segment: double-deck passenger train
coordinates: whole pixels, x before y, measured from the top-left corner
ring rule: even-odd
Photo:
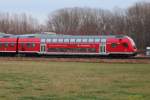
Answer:
[[[92,35],[84,36],[65,35],[57,34],[42,33],[38,33],[36,34],[14,35],[10,34],[0,34],[0,53],[3,54],[26,54],[48,55],[94,55],[101,56],[120,55],[132,56],[136,55],[137,51],[137,49],[134,42],[130,37],[123,35],[104,35],[90,36]]]

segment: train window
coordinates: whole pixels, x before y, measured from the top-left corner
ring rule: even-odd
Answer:
[[[75,39],[70,39],[70,42],[75,42]]]
[[[89,42],[94,42],[94,39],[89,39]]]
[[[28,36],[28,38],[35,38],[35,36]]]
[[[26,44],[28,48],[31,48],[31,45],[32,44],[28,43]]]
[[[16,45],[14,43],[10,43],[10,47],[14,47]]]
[[[80,48],[80,51],[78,52],[86,52],[86,48]]]
[[[30,44],[33,46],[31,47],[35,47],[36,46],[35,43]]]
[[[8,43],[4,43],[4,47],[8,47]]]
[[[51,42],[51,39],[47,39],[47,42]]]
[[[0,43],[0,49],[2,47],[2,43]]]
[[[81,39],[76,39],[76,42],[81,42]]]
[[[57,42],[57,39],[52,39],[52,42]]]
[[[95,42],[100,42],[100,40],[101,39],[97,38],[96,37]]]
[[[62,43],[63,41],[63,39],[57,39],[59,40],[57,41]]]
[[[56,52],[56,49],[54,48],[48,48],[48,52]]]
[[[69,39],[64,39],[64,42],[69,42]]]
[[[40,41],[45,43],[46,39],[40,39],[42,40]]]
[[[87,39],[82,39],[82,42],[87,42],[89,40]]]
[[[87,48],[88,50],[88,52],[96,52],[96,49],[94,48]]]
[[[122,43],[122,45],[126,48],[128,48],[128,44],[126,43]]]
[[[34,48],[35,47],[35,43],[28,43],[26,44],[28,48]]]
[[[3,38],[9,38],[11,36],[3,36]]]
[[[117,47],[117,43],[112,43],[111,46],[112,48],[116,48]]]
[[[2,47],[2,43],[0,43],[0,49]]]
[[[24,45],[24,43],[21,43],[20,46],[23,47]]]

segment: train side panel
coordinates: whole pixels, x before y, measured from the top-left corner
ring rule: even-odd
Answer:
[[[47,43],[47,53],[50,54],[59,54],[57,53],[62,54],[90,54],[88,55],[93,54],[98,54],[99,52],[99,44],[93,44],[83,43],[85,44],[81,43],[73,43],[75,44],[71,43],[54,43],[56,44],[52,43]]]
[[[19,38],[18,43],[18,53],[39,53],[40,51],[40,39],[38,38]]]
[[[3,53],[16,53],[17,47],[17,38],[13,38],[9,37],[11,38],[0,38],[0,52]]]
[[[54,55],[52,54],[58,55],[56,54],[75,55],[73,54],[77,55],[81,55],[79,54],[84,55],[84,54],[87,55],[92,55],[97,54],[98,56],[99,52],[99,42],[94,42],[94,39],[92,39],[92,40],[88,42],[88,39],[84,39],[78,38],[74,39],[68,38],[64,38],[58,37],[60,38],[53,38],[41,39],[41,43],[40,46],[41,44],[40,50],[40,54],[45,54]],[[87,41],[84,41],[85,40]]]
[[[69,55],[103,55],[107,56],[112,54],[115,55],[123,54],[126,55],[132,55],[136,53],[137,51],[134,41],[129,37],[127,36],[118,36],[120,37],[113,35],[115,36],[78,36],[58,35],[52,35],[38,34],[18,35],[2,34],[0,38],[0,53],[21,53],[32,54],[51,55],[55,54],[56,55],[62,54]]]
[[[129,39],[127,38],[117,39],[119,38],[111,38],[107,39],[107,52],[110,54],[125,54],[130,55],[136,52],[136,50]]]

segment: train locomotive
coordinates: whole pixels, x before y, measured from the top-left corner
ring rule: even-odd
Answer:
[[[84,56],[88,55],[103,56],[117,56],[115,55],[124,56],[135,56],[137,52],[137,50],[136,46],[134,42],[129,36],[123,35],[113,35],[89,36],[82,36],[66,35],[56,34],[42,33],[39,33],[35,34],[28,34],[20,35],[4,34],[0,34],[0,54],[10,54],[14,55],[18,54],[33,55],[31,54],[42,55],[80,55]]]

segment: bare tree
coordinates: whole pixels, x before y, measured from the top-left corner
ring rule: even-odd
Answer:
[[[138,47],[142,49],[143,47],[144,49],[146,45],[147,47],[150,43],[150,39],[149,41],[150,35],[150,31],[149,26],[150,28],[150,18],[149,20],[150,14],[150,3],[146,3],[140,2],[141,3],[137,3],[133,6],[128,9],[127,14],[128,29],[127,30],[130,34],[128,35],[130,35],[134,38],[136,42]]]
[[[24,34],[37,32],[41,31],[39,29],[40,25],[36,19],[30,16],[28,16],[25,14],[14,14],[4,13],[0,13],[0,32],[15,34],[21,34],[25,33]]]

